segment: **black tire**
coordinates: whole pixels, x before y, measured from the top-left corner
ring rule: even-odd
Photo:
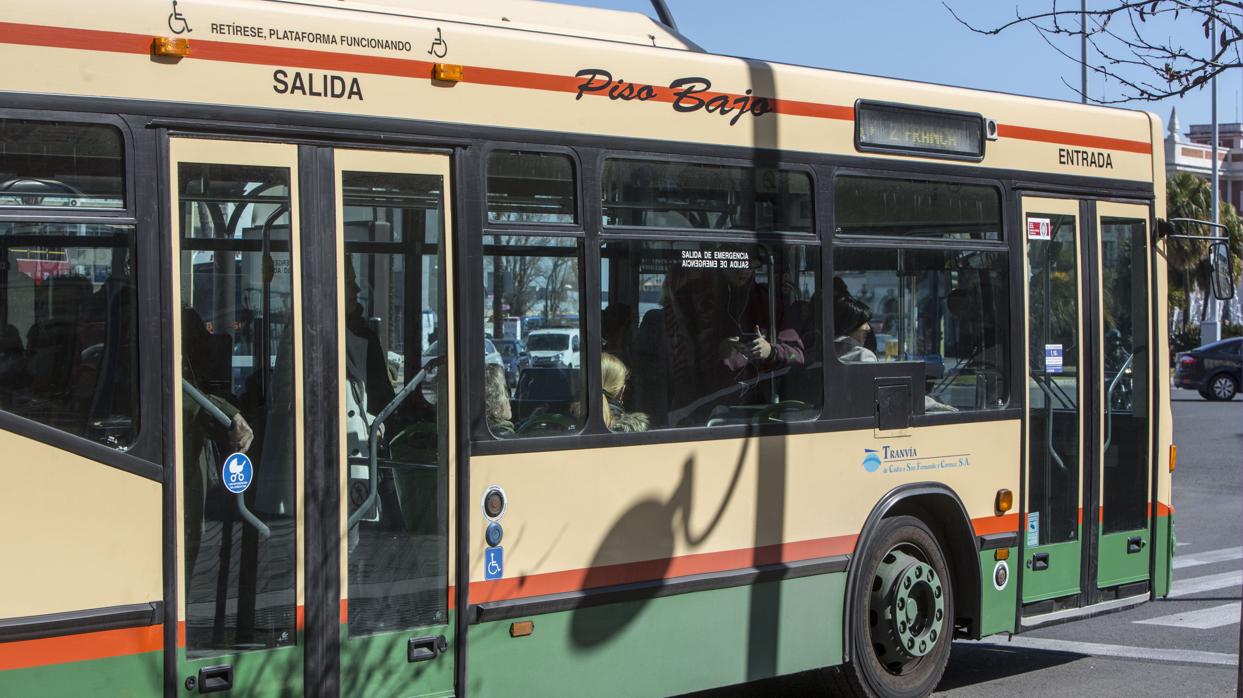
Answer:
[[[1234,377],[1227,373],[1220,373],[1215,375],[1206,383],[1206,387],[1202,394],[1207,399],[1213,401],[1227,401],[1232,400],[1237,393],[1239,388],[1238,384]]]
[[[842,694],[875,698],[913,698],[929,695],[939,682],[948,662],[953,635],[954,597],[946,559],[933,533],[921,520],[907,515],[881,520],[871,544],[860,559],[860,576],[851,600],[849,627],[851,661],[834,672],[834,688]],[[899,600],[918,599],[918,604],[906,603],[906,608],[919,607],[918,616],[924,616],[916,634],[914,620],[909,627],[902,622],[902,633],[897,632],[900,617],[897,604]],[[921,573],[912,591],[903,591],[903,584],[917,573]],[[905,640],[917,643],[909,652],[896,647]],[[921,637],[932,645],[922,654],[917,647]],[[941,611],[938,618],[932,609]]]

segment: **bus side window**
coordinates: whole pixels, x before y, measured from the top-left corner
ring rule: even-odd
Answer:
[[[576,434],[586,421],[581,343],[581,298],[579,288],[582,246],[576,237],[551,235],[488,235],[484,241],[484,326],[489,337],[519,340],[526,347],[525,355],[505,358],[489,338],[484,341],[482,361],[484,374],[486,415],[490,432],[499,439]],[[511,318],[523,318],[521,322],[506,322]],[[535,322],[524,321],[534,316]]]
[[[841,177],[836,181],[837,229],[833,285],[834,354],[845,367],[866,363],[922,364],[924,414],[999,409],[1008,404],[1008,254],[1001,242],[1000,197],[994,187],[938,182]]]
[[[817,248],[807,245],[765,245],[723,242],[629,240],[606,243],[602,250],[602,297],[608,300],[601,314],[602,341],[606,357],[602,366],[603,404],[611,410],[605,422],[614,431],[634,431],[638,423],[653,429],[814,420],[822,403],[822,367],[816,271]]]

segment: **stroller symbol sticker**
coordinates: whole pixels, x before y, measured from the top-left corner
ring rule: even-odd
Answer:
[[[231,493],[240,494],[246,491],[253,481],[253,465],[249,457],[242,453],[235,453],[226,458],[222,470],[222,482]]]

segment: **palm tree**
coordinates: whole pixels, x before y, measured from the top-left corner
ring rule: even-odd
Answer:
[[[1182,331],[1190,331],[1192,290],[1198,287],[1196,267],[1208,257],[1208,242],[1201,240],[1171,239],[1166,238],[1166,259],[1170,270],[1169,281],[1171,300],[1177,298],[1180,302]],[[1196,175],[1186,172],[1177,172],[1167,179],[1167,218],[1184,218],[1207,220],[1211,218],[1212,191],[1207,181]],[[1213,231],[1181,226],[1175,232],[1185,234],[1207,234]]]
[[[1186,172],[1177,172],[1167,180],[1167,218],[1188,218],[1202,220],[1211,220],[1211,210],[1212,193],[1208,182],[1196,175]],[[1166,241],[1167,261],[1170,267],[1179,270],[1190,270],[1206,257],[1208,252],[1208,242],[1195,240],[1170,239]],[[1209,231],[1189,230],[1184,226],[1180,226],[1179,233],[1204,234]]]

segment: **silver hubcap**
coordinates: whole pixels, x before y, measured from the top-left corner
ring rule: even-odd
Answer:
[[[1234,388],[1231,380],[1228,377],[1222,376],[1216,379],[1213,384],[1213,390],[1215,395],[1220,398],[1225,399],[1232,397],[1234,392]]]

